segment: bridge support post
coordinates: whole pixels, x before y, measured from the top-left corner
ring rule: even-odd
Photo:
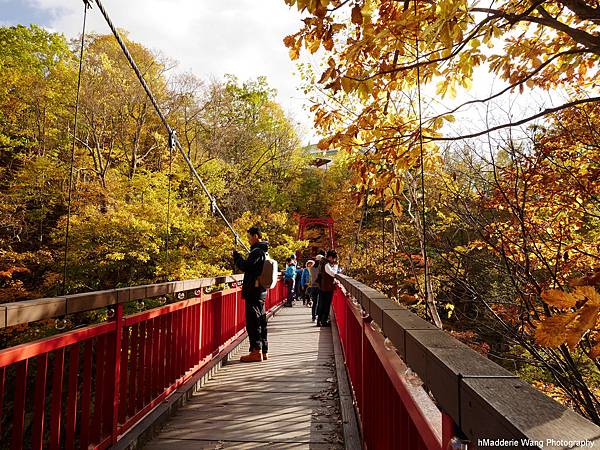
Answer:
[[[123,328],[123,303],[119,303],[114,307],[116,308],[114,317],[115,327],[114,364],[114,382],[112,390],[113,397],[111,431],[111,442],[113,446],[117,443],[118,433],[119,403],[121,372],[121,348]]]
[[[451,416],[442,410],[442,450],[474,450],[474,445],[468,441],[462,438],[462,432]]]

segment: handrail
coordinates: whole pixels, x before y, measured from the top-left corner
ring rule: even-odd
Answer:
[[[336,278],[348,295],[359,303],[364,315],[378,325],[382,333],[394,346],[398,355],[418,375],[434,397],[441,411],[454,422],[455,429],[449,434],[445,429],[443,449],[452,435],[462,435],[478,448],[503,446],[509,448],[575,448],[579,445],[588,447],[600,445],[600,428],[583,417],[546,396],[510,372],[470,348],[379,292],[345,275],[338,274]]]
[[[204,292],[209,279],[218,284],[228,280],[239,281],[236,276],[143,286],[128,288],[133,297],[145,298],[158,296],[170,292],[185,292],[174,297],[174,302],[131,315],[124,315],[125,298],[114,306],[114,314],[104,323],[86,326],[34,341],[0,350],[0,447],[43,449],[103,448],[113,445],[168,397],[239,343],[245,336],[245,305],[239,283],[232,288]],[[282,304],[286,289],[280,278],[275,287],[266,291],[265,310],[272,312]],[[113,290],[108,296],[105,292],[84,294],[98,301],[84,304],[89,309],[112,304],[118,296]]]
[[[42,320],[55,318],[75,313],[95,310],[118,304],[168,295],[192,291],[226,283],[234,282],[238,283],[242,281],[243,274],[227,275],[209,278],[203,278],[136,286],[47,298],[43,298],[0,304],[0,329],[16,325]]]

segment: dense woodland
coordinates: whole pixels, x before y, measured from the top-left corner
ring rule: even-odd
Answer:
[[[319,148],[338,149],[351,156],[353,179],[337,192],[332,207],[348,272],[412,308],[553,397],[569,405],[596,423],[600,423],[600,168],[600,9],[597,1],[541,0],[529,3],[513,0],[485,3],[466,0],[403,2],[388,0],[284,0],[306,15],[297,33],[283,38],[292,59],[299,59],[316,126],[323,135]],[[469,89],[479,81],[495,80],[484,96],[469,95]],[[554,99],[533,108],[540,96]],[[356,207],[349,214],[350,197]]]
[[[62,36],[33,25],[0,28],[0,301],[5,302],[171,280],[213,276],[231,272],[234,239],[219,217],[214,216],[205,194],[191,176],[182,156],[169,151],[165,130],[112,36],[87,35],[85,48],[74,169],[66,273],[63,280],[74,114],[78,64],[77,41],[69,42]],[[200,80],[191,74],[172,74],[175,63],[135,42],[127,42],[192,162],[224,213],[242,237],[252,224],[261,224],[272,247],[271,255],[281,261],[305,244],[296,240],[297,225],[291,214],[320,214],[325,207],[319,191],[322,183],[337,183],[312,166],[301,145],[291,120],[274,100],[274,91],[263,78],[243,82],[230,75],[224,81]],[[3,346],[44,334],[43,328],[23,326],[6,330]],[[95,317],[78,317],[79,322],[99,319]]]
[[[306,244],[296,241],[295,215],[331,215],[335,220],[341,263],[347,273],[381,290],[596,423],[600,423],[600,133],[600,103],[592,96],[598,89],[598,31],[593,20],[579,15],[599,9],[581,1],[576,12],[541,1],[536,5],[556,19],[532,20],[542,14],[506,0],[496,12],[475,11],[465,2],[441,2],[439,7],[390,1],[285,1],[309,15],[298,33],[284,39],[292,58],[315,52],[323,64],[304,64],[305,90],[312,100],[316,126],[324,137],[318,147],[339,150],[334,164],[326,171],[312,167],[291,120],[277,103],[266,80],[200,80],[192,74],[174,74],[174,62],[136,42],[127,42],[192,161],[236,229],[242,231],[255,222],[262,225],[279,261]],[[111,36],[93,35],[86,41],[67,260],[66,292],[76,292],[163,280],[215,275],[231,271],[232,238],[219,221],[180,157],[169,152],[164,129]],[[2,302],[59,294],[62,290],[73,118],[78,61],[76,43],[32,25],[0,28],[0,292]],[[471,85],[474,67],[484,64],[508,85],[506,91],[565,89],[569,96],[562,106],[523,122],[519,130],[506,126],[449,137],[445,126],[456,121],[452,110],[432,111],[419,103],[421,85],[434,84],[441,99]],[[557,25],[551,20],[567,22],[577,32],[531,33],[531,28]],[[20,339],[38,332],[29,328],[9,331],[5,339]]]

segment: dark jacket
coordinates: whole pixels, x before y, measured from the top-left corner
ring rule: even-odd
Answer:
[[[334,278],[326,272],[325,267],[327,264],[327,260],[323,259],[320,262],[319,272],[320,270],[320,288],[322,292],[332,292],[334,289]]]
[[[244,276],[242,290],[242,297],[247,300],[253,300],[264,299],[266,296],[266,289],[260,285],[256,287],[256,281],[262,271],[265,259],[265,254],[268,249],[268,242],[259,242],[252,246],[248,256],[245,260],[240,254],[236,254],[234,258],[235,265],[242,271],[244,272]]]

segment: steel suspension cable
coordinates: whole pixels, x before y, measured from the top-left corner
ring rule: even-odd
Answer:
[[[113,24],[101,1],[102,0],[94,0],[122,50],[125,56],[136,75],[168,133],[174,140],[175,145],[179,151],[189,168],[192,175],[200,185],[214,210],[221,218],[233,234],[235,245],[239,244],[247,251],[249,251],[248,247],[241,241],[238,234],[218,206],[215,199],[210,193],[187,154],[178,140],[176,136],[175,130],[171,128],[156,99],[132,56],[129,51],[119,32]]]
[[[422,127],[423,129],[421,90],[421,78],[419,61],[420,57],[418,34],[418,27],[415,33],[415,48],[417,79],[417,95],[419,127],[420,168],[422,206],[421,210],[423,258],[424,268],[424,298],[426,306],[425,310],[428,317],[429,313],[429,304],[428,300],[429,296],[429,276],[427,250],[426,229],[425,187],[424,164],[424,151]],[[414,0],[414,6],[415,18],[417,18],[418,11],[417,6],[417,0]]]
[[[67,218],[65,235],[64,254],[63,268],[62,295],[66,294],[67,273],[68,263],[68,252],[69,240],[72,199],[74,168],[75,152],[77,136],[78,117],[83,61],[86,28],[87,10],[91,7],[90,0],[83,0],[84,6],[84,10],[80,49],[79,64],[74,115],[73,138],[71,151],[70,166],[68,192],[67,211]]]
[[[172,174],[173,155],[173,151],[175,146],[174,142],[173,135],[169,135],[169,162],[168,185],[167,208],[166,226],[165,245],[165,253],[166,263],[168,263],[169,255],[170,226],[171,210],[171,196]]]

